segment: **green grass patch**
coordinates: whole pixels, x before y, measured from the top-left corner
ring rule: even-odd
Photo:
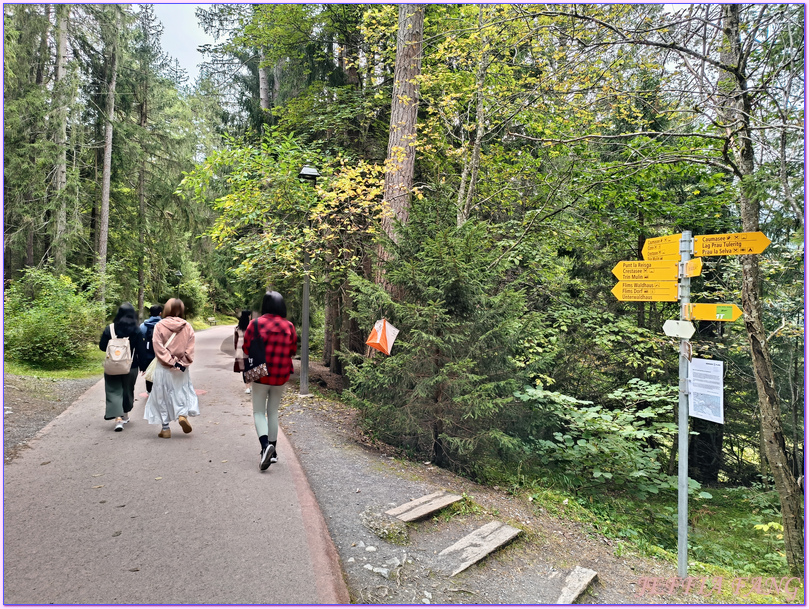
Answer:
[[[689,574],[695,577],[714,576],[726,578],[784,577],[790,574],[784,552],[777,493],[758,487],[710,488],[710,498],[689,497]],[[677,563],[677,500],[675,495],[663,494],[640,501],[618,495],[575,495],[553,489],[533,486],[522,488],[521,492],[537,511],[541,509],[554,516],[586,523],[593,533],[617,541],[615,552],[617,556],[636,553],[661,559],[671,563]],[[772,601],[772,595],[755,595],[755,596]]]
[[[77,379],[103,375],[103,362],[106,354],[95,345],[87,348],[80,358],[76,358],[56,367],[42,366],[5,359],[4,364],[4,370],[6,374],[33,377],[41,377],[59,379]]]
[[[467,493],[462,493],[462,499],[440,510],[433,518],[440,519],[446,522],[457,516],[462,517],[483,514],[485,511],[478,503],[474,501],[474,497],[467,495]]]
[[[482,471],[485,475],[485,484],[503,486],[530,503],[536,513],[542,512],[556,517],[583,523],[592,536],[612,538],[616,556],[635,555],[653,557],[673,564],[677,564],[677,496],[675,492],[661,492],[642,499],[618,490],[594,489],[573,491],[565,482],[564,475],[550,471],[524,471],[519,466],[516,474],[508,474],[502,465],[489,463]],[[754,485],[750,487],[721,487],[697,489],[689,495],[689,575],[696,577],[714,574],[728,581],[737,578],[781,578],[789,575],[782,536],[780,506],[777,493],[771,488]],[[779,602],[797,602],[789,597],[796,587],[793,582],[791,591],[777,595],[758,595],[754,592],[744,598],[760,598],[762,602],[773,602],[774,596],[779,596]],[[803,597],[802,587],[797,594],[798,599]]]

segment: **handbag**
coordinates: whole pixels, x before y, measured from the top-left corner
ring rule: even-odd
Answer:
[[[124,375],[130,372],[133,360],[133,355],[130,348],[130,343],[128,337],[119,338],[115,335],[114,323],[109,325],[111,337],[106,348],[106,354],[104,362],[104,372],[108,375]]]
[[[144,377],[146,381],[153,382],[154,373],[156,369],[158,359],[155,356],[150,363],[144,373]],[[166,349],[167,348],[176,334],[177,333],[172,333],[165,345]]]
[[[256,338],[251,342],[247,358],[244,361],[245,368],[243,374],[244,383],[252,383],[269,374],[266,363],[266,353],[263,339],[260,334],[257,321],[254,321]]]

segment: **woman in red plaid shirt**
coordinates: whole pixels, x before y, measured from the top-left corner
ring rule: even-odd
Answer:
[[[243,349],[245,356],[249,355],[250,344],[255,340],[257,330],[264,343],[268,374],[252,384],[252,398],[254,422],[261,446],[260,470],[264,471],[277,460],[276,446],[278,430],[278,410],[284,390],[283,386],[288,380],[293,370],[292,357],[296,353],[297,337],[294,325],[285,319],[287,313],[285,301],[279,292],[268,291],[262,300],[261,316],[249,324],[244,334]]]

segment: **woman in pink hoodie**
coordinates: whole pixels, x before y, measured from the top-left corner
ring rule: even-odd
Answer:
[[[193,363],[195,337],[193,327],[184,319],[185,313],[184,303],[179,299],[171,299],[166,303],[163,313],[163,319],[155,326],[153,334],[153,344],[158,364],[154,372],[153,387],[146,404],[144,417],[151,424],[161,423],[162,428],[158,436],[162,438],[171,438],[169,422],[177,420],[184,433],[189,433],[193,430],[187,418],[200,415],[199,403],[190,378],[189,366]]]

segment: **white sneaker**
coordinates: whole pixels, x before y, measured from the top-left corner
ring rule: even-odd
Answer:
[[[251,387],[247,387],[247,389],[245,391],[246,394],[251,394]]]
[[[124,421],[120,419],[116,421],[116,425],[115,426],[114,431],[119,432],[123,430],[124,426]]]
[[[131,421],[128,413],[126,414],[125,414],[122,420],[123,423],[126,424]]]

